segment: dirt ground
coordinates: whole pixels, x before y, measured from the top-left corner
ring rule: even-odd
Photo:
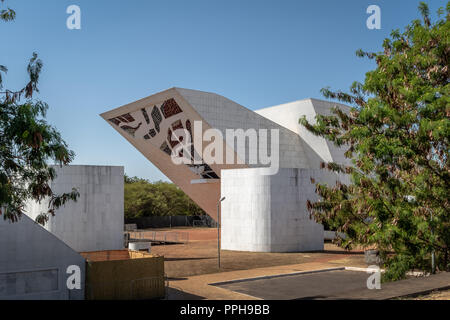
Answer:
[[[326,263],[330,263],[337,266],[349,266],[366,267],[364,260],[364,256],[362,251],[345,251],[331,244],[325,243],[325,250],[320,252],[284,253],[266,253],[248,252],[224,250],[221,251],[221,269],[218,268],[217,230],[213,228],[174,228],[170,229],[148,229],[148,231],[185,232],[189,233],[189,242],[185,244],[152,245],[152,253],[165,256],[165,274],[170,278],[179,278],[197,275],[238,270],[245,270],[264,267],[280,266],[314,262]]]

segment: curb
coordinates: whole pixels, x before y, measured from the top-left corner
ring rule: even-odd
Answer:
[[[275,278],[291,276],[305,274],[309,274],[325,272],[332,271],[341,271],[346,270],[346,267],[337,267],[333,268],[319,269],[316,270],[302,271],[290,273],[273,275],[263,276],[248,278],[242,278],[238,279],[219,282],[210,283],[207,285],[218,286],[228,284],[250,281],[252,281],[266,279],[270,279]]]
[[[371,273],[376,272],[385,272],[385,270],[383,269],[365,268],[361,267],[345,267],[345,270],[350,271],[355,271]]]
[[[450,289],[450,285],[446,285],[446,286],[429,289],[416,292],[410,294],[402,295],[390,298],[389,299],[408,298],[414,298],[422,295],[426,295],[437,291],[442,291]]]

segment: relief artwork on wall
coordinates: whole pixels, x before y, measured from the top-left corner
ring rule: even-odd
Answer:
[[[179,129],[184,129],[189,133],[193,142],[192,125],[191,120],[188,118],[174,98],[170,98],[159,105],[150,105],[134,112],[128,113],[109,119],[109,121],[136,139],[143,139],[148,141],[167,155],[171,157],[174,147],[183,141],[183,137],[174,137],[173,132]],[[220,179],[213,169],[201,159],[200,164],[194,164],[193,160],[200,158],[193,145],[191,144],[189,157],[193,163],[187,165],[190,171],[204,179]],[[183,156],[183,150],[181,150],[179,156]]]

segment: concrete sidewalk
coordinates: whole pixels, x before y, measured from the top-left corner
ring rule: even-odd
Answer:
[[[332,269],[338,267],[335,263],[303,263],[301,264],[269,267],[246,270],[241,270],[201,275],[193,276],[182,278],[169,279],[168,300],[177,300],[190,299],[195,300],[200,299],[225,300],[261,300],[259,298],[224,289],[218,286],[210,285],[212,283],[228,281],[234,281],[240,279],[246,279],[258,277],[266,277],[290,274],[307,271],[312,271],[326,269]]]
[[[326,298],[326,300],[334,299],[345,300],[386,300],[400,297],[411,296],[415,296],[429,293],[436,290],[444,290],[450,288],[450,272],[442,272],[437,274],[424,277],[412,278],[382,284],[380,290],[366,290],[368,289],[350,291],[346,293],[333,296]]]
[[[304,272],[306,272],[305,276],[321,270],[329,269],[334,271],[339,265],[328,263],[303,263],[303,264],[269,267],[209,274],[169,280],[170,288],[168,294],[168,299],[186,299],[195,300],[199,299],[228,300],[257,300],[262,299],[256,295],[247,294],[226,289],[224,286],[211,285],[211,284],[228,282],[233,283],[242,283],[255,281],[255,277],[260,279],[256,281],[272,281],[279,278],[282,286],[283,278],[295,274],[300,275]],[[311,297],[313,299],[359,300],[363,299],[384,300],[404,296],[424,294],[436,290],[441,290],[446,288],[450,288],[450,273],[441,273],[431,276],[418,278],[414,278],[383,284],[381,290],[369,290],[366,288],[360,288],[356,289],[350,285],[349,291],[338,292],[334,295]],[[366,278],[365,271],[360,273]],[[323,271],[326,273],[331,271]]]

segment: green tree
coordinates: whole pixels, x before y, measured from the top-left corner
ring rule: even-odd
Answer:
[[[449,70],[450,48],[450,1],[445,10],[439,9],[437,22],[431,23],[428,7],[424,2],[418,6],[424,21],[415,20],[402,32],[393,30],[389,39],[385,39],[382,52],[372,53],[359,50],[356,55],[376,61],[376,69],[367,73],[364,83],[355,82],[348,93],[322,88],[322,92],[327,98],[336,99],[352,105],[352,110],[349,114],[336,107],[332,116],[317,116],[314,126],[304,118],[299,121],[313,133],[333,141],[337,145],[347,147],[346,157],[353,159],[353,165],[345,166],[334,163],[323,163],[322,167],[351,176],[351,183],[347,185],[338,182],[335,186],[316,184],[316,191],[321,197],[321,201],[308,204],[308,209],[317,222],[326,223],[335,230],[346,233],[348,238],[336,240],[341,247],[350,248],[355,245],[378,248],[387,270],[384,276],[385,281],[403,278],[410,269],[431,270],[431,253],[435,252],[437,268],[441,270],[449,270],[450,220],[449,192],[450,188],[449,147],[450,125]]]
[[[203,210],[196,205],[182,190],[172,183],[164,182],[160,181],[153,183],[141,178],[125,176],[124,197],[125,218],[127,219],[151,216],[155,215],[159,216],[172,215],[200,215],[205,214]]]
[[[48,210],[39,214],[35,221],[43,224],[47,221],[50,215],[54,215],[56,209],[70,200],[76,200],[80,194],[74,188],[71,193],[55,194],[48,183],[55,178],[55,170],[47,165],[47,161],[54,160],[56,164],[65,165],[72,161],[74,153],[68,149],[67,145],[61,137],[57,130],[45,121],[45,117],[48,106],[45,102],[33,98],[33,94],[38,91],[39,75],[43,65],[35,52],[28,64],[27,71],[29,76],[29,80],[25,87],[17,91],[3,89],[3,76],[8,70],[5,65],[0,65],[0,117],[0,215],[13,222],[17,221],[23,213],[25,205],[28,200],[40,201],[46,197],[50,199]],[[7,21],[13,21],[16,14],[11,8],[0,10],[0,20]]]

